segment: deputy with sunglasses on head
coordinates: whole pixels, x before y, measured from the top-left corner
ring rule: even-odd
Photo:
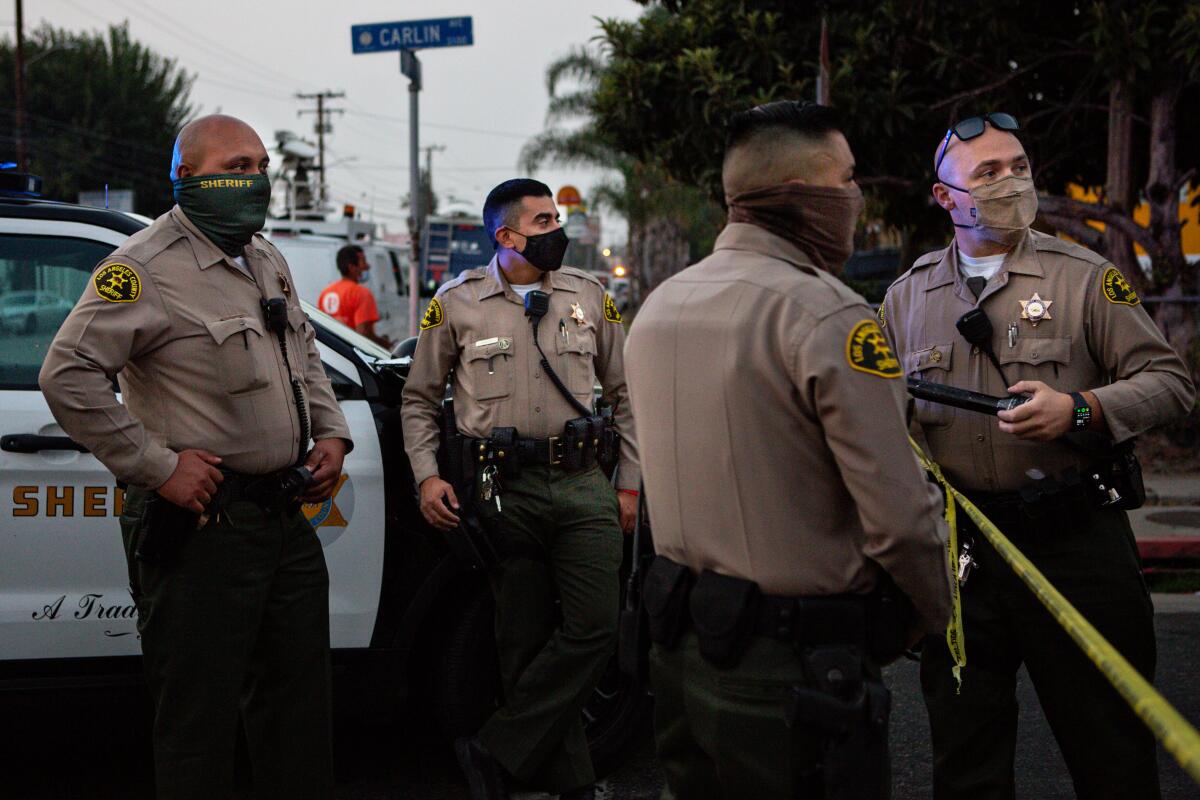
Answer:
[[[1141,432],[1188,413],[1195,389],[1178,355],[1164,340],[1124,276],[1105,259],[1079,245],[1029,229],[1038,209],[1029,159],[1017,137],[1018,122],[1008,114],[992,113],[963,120],[946,133],[935,150],[933,196],[949,217],[956,235],[950,247],[923,256],[890,288],[880,311],[883,327],[910,377],[993,395],[1022,394],[1031,398],[998,418],[917,400],[914,424],[944,472],[1146,678],[1152,678],[1155,666],[1153,615],[1125,509],[1136,507],[1144,496],[1130,442]],[[959,571],[966,661],[956,680],[955,656],[940,635],[926,639],[921,666],[922,686],[932,728],[935,798],[1012,798],[1017,715],[1015,673],[1024,662],[1081,798],[1159,798],[1154,738],[974,527],[961,522]]]

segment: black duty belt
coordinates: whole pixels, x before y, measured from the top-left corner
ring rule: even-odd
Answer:
[[[863,646],[866,640],[867,624],[867,597],[862,599],[845,596],[813,597],[795,597],[762,595],[759,599],[755,633],[777,639],[805,645],[850,644]]]
[[[288,468],[270,473],[258,475],[247,474],[225,469],[220,469],[225,480],[219,485],[215,502],[221,506],[240,501],[250,502],[264,508],[281,505],[288,502],[299,502],[285,485],[285,480],[291,470]]]
[[[566,443],[564,437],[555,436],[547,439],[525,438],[516,438],[508,445],[499,446],[491,439],[464,438],[467,460],[477,464],[482,456],[486,458],[489,448],[499,465],[512,458],[521,466],[564,466]],[[586,458],[582,466],[585,468],[594,463],[594,458]]]

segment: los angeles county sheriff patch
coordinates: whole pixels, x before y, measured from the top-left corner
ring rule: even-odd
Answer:
[[[94,286],[99,297],[109,302],[118,303],[136,302],[140,298],[141,288],[140,276],[129,266],[121,263],[113,263],[105,266],[96,272],[93,279]]]
[[[622,323],[622,317],[613,298],[607,293],[605,293],[604,304],[604,318],[611,323]]]
[[[881,329],[875,320],[869,319],[857,323],[849,334],[846,345],[846,360],[853,369],[884,378],[899,378],[902,373],[899,361],[895,358]]]
[[[1102,279],[1103,292],[1109,303],[1135,306],[1140,304],[1140,299],[1136,292],[1116,267],[1109,267],[1105,272]]]
[[[420,330],[425,331],[436,327],[442,324],[444,320],[444,315],[442,307],[439,300],[434,297],[430,302],[420,324]]]

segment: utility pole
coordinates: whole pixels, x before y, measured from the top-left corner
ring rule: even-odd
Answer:
[[[16,158],[17,167],[18,171],[26,171],[26,163],[24,133],[24,65],[23,38],[23,0],[15,0],[15,70],[14,81]]]
[[[430,145],[420,148],[425,151],[426,162],[425,171],[428,184],[428,204],[423,200],[423,208],[427,217],[432,211],[433,190],[432,171],[432,156],[433,152],[444,152],[447,146],[438,144],[440,145]]]
[[[421,226],[423,219],[421,208],[419,145],[419,94],[422,88],[421,63],[413,49],[401,49],[400,54],[400,68],[403,75],[409,78],[409,123],[410,215],[409,219],[410,239],[409,290],[409,336],[417,335],[418,321],[418,302],[420,278],[420,257],[423,244],[421,240]]]
[[[317,104],[316,109],[306,109],[298,111],[298,117],[307,114],[314,114],[318,117],[315,126],[318,138],[318,171],[320,175],[318,198],[319,205],[324,208],[326,198],[325,145],[324,141],[325,133],[332,130],[331,124],[326,121],[327,115],[344,113],[344,109],[330,109],[325,106],[325,100],[345,97],[345,92],[326,91],[307,94],[298,92],[295,96],[299,99],[315,99]]]

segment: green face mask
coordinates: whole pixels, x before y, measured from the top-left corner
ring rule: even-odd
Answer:
[[[263,228],[270,200],[271,190],[269,178],[262,174],[249,175],[232,173],[197,176],[174,180],[173,184],[175,200],[191,222],[223,252],[231,256],[240,256],[254,234]]]

